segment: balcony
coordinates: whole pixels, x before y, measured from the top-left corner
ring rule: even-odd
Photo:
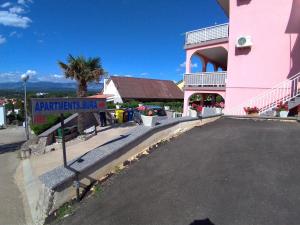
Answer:
[[[228,24],[224,24],[205,28],[188,32],[186,34],[185,43],[185,47],[187,48],[195,45],[209,43],[209,42],[227,40],[229,36],[229,24],[227,23]]]
[[[196,88],[194,87],[205,89],[225,89],[226,83],[227,72],[225,71],[221,71],[219,72],[205,72],[186,74],[184,76],[184,80],[185,88]]]

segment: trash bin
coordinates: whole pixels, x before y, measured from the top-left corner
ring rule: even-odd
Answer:
[[[57,136],[60,138],[62,138],[62,128],[58,128],[57,132]]]
[[[116,117],[118,121],[118,123],[123,123],[123,120],[124,110],[116,110],[115,113]]]
[[[128,112],[129,111],[125,110],[123,116],[123,122],[128,122]]]
[[[133,120],[133,116],[134,112],[133,109],[129,109],[127,110],[128,114],[128,121],[132,121]]]

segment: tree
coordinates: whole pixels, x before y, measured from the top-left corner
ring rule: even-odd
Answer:
[[[99,82],[104,74],[104,70],[101,64],[100,58],[86,58],[82,56],[75,57],[70,54],[67,59],[67,63],[59,61],[58,63],[64,73],[65,77],[69,79],[76,80],[78,86],[77,91],[77,97],[87,97],[87,87],[88,83],[95,82]],[[82,133],[84,129],[84,113],[79,113],[78,120],[78,129],[79,133]]]

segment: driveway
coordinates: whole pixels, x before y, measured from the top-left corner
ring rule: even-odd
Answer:
[[[300,124],[269,121],[237,120],[231,119],[221,119],[215,122],[196,128],[161,146],[157,150],[110,179],[104,186],[100,197],[94,196],[86,199],[78,207],[73,215],[55,224],[76,225],[90,225],[94,224],[109,225],[188,225],[192,224],[207,225],[299,225],[300,213]]]
[[[25,225],[25,216],[23,207],[23,203],[22,199],[21,194],[15,182],[14,175],[19,162],[16,150],[18,150],[23,142],[25,141],[25,137],[24,128],[20,127],[11,128],[0,130],[0,194],[0,224],[7,225]]]

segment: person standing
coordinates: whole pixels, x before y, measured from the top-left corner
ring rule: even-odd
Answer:
[[[106,118],[106,113],[103,111],[104,112],[100,112],[100,119],[101,127],[105,127],[107,125]]]

